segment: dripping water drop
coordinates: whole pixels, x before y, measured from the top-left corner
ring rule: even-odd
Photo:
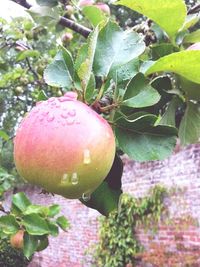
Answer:
[[[83,153],[83,158],[84,156],[83,161],[83,163],[86,164],[90,164],[91,163],[91,159],[90,150],[89,149],[85,149]]]
[[[71,181],[72,185],[74,185],[78,184],[78,175],[75,171],[73,174],[72,172]]]

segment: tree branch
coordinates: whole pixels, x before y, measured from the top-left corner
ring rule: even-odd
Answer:
[[[196,4],[196,5],[192,7],[189,9],[187,14],[189,15],[192,14],[198,13],[200,10],[200,4]]]
[[[90,34],[92,30],[84,26],[64,17],[61,17],[58,23],[59,24],[72,30],[80,34],[84,37],[87,38],[89,34]],[[25,0],[11,0],[14,2],[28,9],[32,8],[31,7],[31,5]]]

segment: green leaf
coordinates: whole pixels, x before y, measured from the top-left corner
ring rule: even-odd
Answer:
[[[122,161],[118,155],[116,154],[112,167],[109,173],[101,185],[91,194],[90,199],[86,202],[82,197],[80,200],[82,203],[88,207],[95,209],[101,213],[103,215],[108,216],[110,212],[118,208],[119,199],[122,192],[121,187],[121,179],[123,171],[123,165]]]
[[[37,249],[38,243],[38,238],[35,236],[29,235],[29,234],[25,232],[24,237],[24,244],[23,251],[26,258],[30,259],[30,258],[34,253]]]
[[[49,212],[48,216],[51,217],[53,217],[59,213],[61,208],[60,207],[59,205],[55,204],[53,206],[52,204],[49,208]]]
[[[64,230],[67,230],[65,229],[69,228],[69,223],[67,219],[63,216],[61,216],[56,219],[56,223]]]
[[[179,129],[179,135],[181,142],[182,145],[186,145],[198,142],[200,141],[200,106],[199,104],[195,104],[192,102],[188,102],[186,111],[185,112],[184,116],[182,119]]]
[[[147,70],[146,75],[149,75],[156,72],[166,71],[170,71],[178,74],[194,82],[199,83],[200,83],[200,74],[199,76],[200,70],[200,51],[195,50],[191,51],[187,50],[189,51],[183,51],[171,54],[167,56],[161,58],[157,61]]]
[[[127,81],[134,77],[139,71],[139,59],[137,58],[135,59],[134,59],[125,64],[118,67],[112,69],[109,74],[109,78],[116,79],[118,83],[119,84],[125,81]]]
[[[52,8],[45,6],[32,6],[27,12],[31,15],[33,19],[36,23],[41,24],[46,26],[48,23],[48,26],[52,25],[56,25],[60,19],[59,13],[57,9],[56,8]]]
[[[47,223],[40,215],[36,214],[25,215],[22,222],[25,227],[27,231],[30,235],[41,235],[48,234],[49,232],[48,224]]]
[[[52,7],[57,5],[58,3],[58,1],[56,0],[36,0],[37,4],[41,6],[45,6]]]
[[[199,83],[195,83],[188,80],[183,77],[180,77],[180,82],[181,88],[185,93],[187,99],[200,100],[200,85]]]
[[[199,14],[190,14],[192,15],[188,15],[186,18],[186,20],[181,30],[184,31],[182,30],[186,30],[196,25],[199,20]]]
[[[3,140],[8,141],[10,138],[6,132],[2,130],[0,130],[0,138],[5,139]]]
[[[187,11],[186,6],[183,0],[150,0],[152,1],[146,0],[121,0],[116,3],[117,4],[126,6],[146,16],[151,19],[158,24],[161,28],[165,30],[169,37],[173,38],[181,27],[182,27],[184,22],[186,18],[186,13]]]
[[[1,216],[0,219],[0,227],[4,233],[9,235],[14,234],[20,229],[20,228],[14,216],[10,215],[4,215],[6,216]]]
[[[14,195],[13,194],[12,200],[13,204],[19,209],[23,212],[26,210],[29,205],[31,205],[31,203],[24,193],[22,192],[20,192],[18,193]]]
[[[98,8],[94,6],[85,6],[82,10],[82,12],[85,16],[95,28],[101,21],[105,21],[107,18],[104,13],[105,12],[103,12]]]
[[[37,101],[41,101],[49,99],[48,98],[45,92],[43,91],[45,90],[40,90],[40,91],[37,97]]]
[[[93,68],[95,75],[100,76],[107,77],[110,71],[112,72],[114,68],[115,69],[127,63],[136,58],[143,53],[145,49],[145,45],[140,35],[135,32],[129,30],[125,31],[121,30],[117,24],[113,22],[109,21],[101,30],[98,37],[97,44],[94,61]]]
[[[99,32],[99,26],[95,28],[95,30],[90,35],[88,40],[87,55],[86,57],[80,66],[77,72],[78,72],[78,75],[81,80],[81,82],[85,95],[88,94],[87,90],[91,89],[91,87],[89,85],[90,81],[91,83],[92,68],[94,59],[95,51],[97,43],[97,40]],[[89,96],[93,94],[89,92]]]
[[[152,54],[152,59],[155,60],[159,59],[161,57],[165,56],[174,52],[175,52],[174,49],[175,49],[173,45],[169,43],[162,43],[160,44],[155,44],[151,46],[152,50],[151,48]]]
[[[73,79],[71,74],[70,73],[70,68],[68,64],[65,60],[65,56],[62,51],[59,51],[51,64],[45,69],[44,74],[44,79],[47,84],[52,86],[59,87],[64,87],[70,90],[72,87],[73,83]]]
[[[49,214],[49,208],[44,206],[36,205],[29,205],[25,211],[23,213],[24,215],[35,214],[33,213],[39,214],[45,217],[46,216]]]
[[[197,30],[186,35],[184,39],[183,38],[183,43],[193,43],[200,42],[200,29]]]
[[[57,227],[56,223],[48,221],[48,223],[47,221],[49,229],[50,233],[49,231],[50,235],[51,235],[55,237],[58,236],[59,232],[58,225]]]
[[[23,60],[27,58],[34,57],[38,58],[40,56],[40,52],[36,50],[27,50],[19,52],[16,58],[16,62],[22,61]]]
[[[138,161],[162,160],[171,154],[176,143],[176,136],[177,132],[174,127],[164,126],[152,126],[155,119],[151,113],[145,116],[139,116],[135,119],[130,117],[129,120],[122,118],[116,122],[116,127],[115,132],[118,143],[120,148],[131,158]]]
[[[155,104],[160,100],[160,96],[158,92],[151,86],[145,78],[143,74],[140,73],[134,77],[130,82],[128,85],[123,98],[123,102],[120,104],[122,105],[135,108],[139,108],[144,107],[151,106]]]
[[[179,108],[180,102],[181,102],[179,98],[175,97],[174,97],[169,104],[166,110],[158,124],[161,125],[166,125],[176,127],[175,118],[176,113],[178,106]]]

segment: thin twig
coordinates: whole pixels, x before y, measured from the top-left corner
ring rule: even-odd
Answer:
[[[35,78],[39,80],[39,77],[37,73],[32,67],[28,58],[26,58],[26,61],[29,69],[33,74],[35,77]]]
[[[87,38],[89,34],[90,34],[92,30],[82,25],[77,23],[70,19],[64,18],[66,17],[61,17],[58,23],[59,24],[72,30],[80,34],[84,37]],[[25,0],[11,0],[14,2],[28,9],[30,9],[32,6]]]
[[[189,15],[192,14],[198,13],[200,10],[200,4],[196,4],[196,5],[192,7],[189,9],[187,14]]]

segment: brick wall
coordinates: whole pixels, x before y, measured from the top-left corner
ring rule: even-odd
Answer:
[[[161,162],[154,162],[142,163],[134,162],[124,157],[125,165],[123,179],[123,186],[124,192],[128,192],[137,197],[141,197],[148,193],[149,189],[159,183],[169,188],[175,188],[174,193],[171,198],[166,201],[170,212],[168,221],[159,225],[158,233],[154,236],[149,232],[138,229],[138,237],[144,246],[150,249],[150,244],[154,243],[166,245],[169,249],[185,248],[186,245],[192,251],[200,249],[200,229],[197,224],[200,223],[200,145],[195,146],[190,146],[174,154],[166,160]],[[67,200],[59,196],[43,195],[39,195],[39,190],[28,186],[25,190],[35,203],[48,204],[57,203],[61,205],[63,214],[68,218],[71,224],[71,228],[67,233],[61,232],[59,237],[50,239],[50,246],[44,251],[36,254],[33,261],[29,267],[81,267],[79,266],[90,267],[89,263],[83,262],[85,250],[97,240],[98,228],[98,212],[87,208],[75,200]],[[197,266],[200,266],[197,260]]]

